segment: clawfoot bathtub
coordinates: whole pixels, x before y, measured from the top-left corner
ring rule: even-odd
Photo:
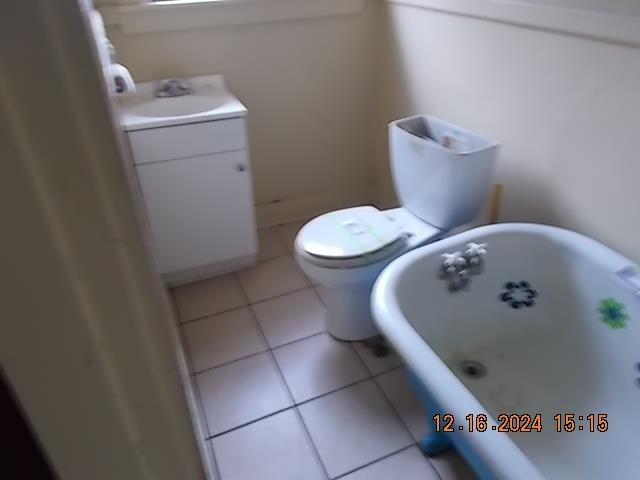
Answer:
[[[599,243],[580,234],[553,227],[531,224],[500,224],[474,229],[407,253],[390,264],[377,279],[372,295],[372,310],[378,327],[408,364],[409,373],[423,403],[431,433],[420,442],[424,452],[432,455],[452,446],[458,449],[482,479],[627,479],[640,477],[640,274],[631,261]],[[443,254],[463,250],[469,242],[488,243],[483,272],[470,278],[467,288],[452,292],[439,275]]]

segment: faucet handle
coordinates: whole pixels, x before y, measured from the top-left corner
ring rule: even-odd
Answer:
[[[446,253],[442,254],[443,264],[446,267],[458,266],[462,266],[466,265],[467,261],[464,257],[460,251],[457,251],[452,253]]]
[[[471,242],[467,244],[467,250],[465,251],[466,255],[471,257],[476,256],[480,257],[485,255],[489,252],[487,251],[488,243],[477,243]]]

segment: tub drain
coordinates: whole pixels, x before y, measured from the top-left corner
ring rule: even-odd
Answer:
[[[464,375],[470,378],[477,379],[484,377],[486,375],[487,371],[486,367],[482,363],[475,361],[469,360],[461,362],[461,368]]]

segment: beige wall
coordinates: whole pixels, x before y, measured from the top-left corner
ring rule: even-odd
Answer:
[[[0,218],[4,219],[0,247],[4,253],[0,262],[3,315],[0,325],[0,362],[2,373],[16,395],[57,476],[62,479],[199,480],[205,478],[190,414],[196,407],[192,398],[190,411],[183,386],[189,377],[184,357],[176,350],[179,340],[177,326],[159,279],[153,272],[135,212],[105,88],[93,46],[87,40],[87,26],[75,0],[14,2],[8,16],[0,17],[0,157],[2,161]]]
[[[370,199],[370,169],[368,139],[370,121],[371,77],[370,45],[371,9],[368,1],[367,8],[361,14],[184,31],[147,34],[123,34],[115,28],[109,29],[109,34],[118,51],[118,60],[129,67],[137,81],[212,73],[224,73],[231,90],[248,106],[253,175],[259,221],[263,224],[284,221],[351,203],[364,203]]]
[[[632,208],[636,184],[640,178],[640,163],[633,154],[640,131],[637,115],[640,109],[640,49],[549,32],[387,3],[382,0],[368,0],[363,14],[165,33],[124,35],[115,28],[110,31],[121,61],[131,68],[137,80],[218,72],[225,74],[232,90],[248,105],[255,189],[260,224],[270,224],[375,198],[382,207],[394,203],[389,174],[385,122],[414,113],[431,113],[502,140],[504,146],[496,178],[507,186],[502,220],[536,221],[560,225],[586,233],[640,261],[640,213]]]
[[[385,4],[382,20],[381,46],[386,50],[377,69],[383,74],[377,88],[381,102],[375,133],[377,145],[376,166],[380,198],[387,201],[392,196],[387,161],[384,123],[391,119],[415,113],[428,112],[499,139],[503,144],[496,180],[505,184],[506,192],[502,221],[535,221],[558,225],[586,233],[640,262],[640,209],[637,197],[640,178],[640,49],[399,5]]]

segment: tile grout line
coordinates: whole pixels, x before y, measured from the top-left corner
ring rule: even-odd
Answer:
[[[283,293],[272,296],[253,302],[249,302],[248,305],[254,305],[268,301],[270,301],[274,299],[283,297],[291,294],[300,292],[309,289],[314,288],[310,285],[308,285],[303,287],[299,288]]]
[[[277,225],[275,227],[276,233],[280,239],[284,244],[288,254],[292,255],[293,253],[292,249],[289,247],[289,243],[287,238],[286,240],[281,233],[280,228],[277,227],[288,225],[287,224],[287,223],[283,224]],[[297,220],[299,221],[287,222],[290,223],[299,222],[303,220]],[[294,236],[294,240],[295,242],[295,238]],[[297,231],[296,234],[297,236]]]
[[[400,424],[408,435],[412,443],[411,444],[416,444],[416,440],[414,439],[413,435],[390,399],[380,385],[378,381],[378,377],[391,371],[395,370],[396,368],[387,370],[376,375],[369,370],[363,359],[355,348],[354,346],[353,348],[362,365],[371,373],[371,377],[372,382],[381,394],[387,405],[391,410],[396,419]],[[381,460],[387,457],[382,457],[375,461]],[[396,369],[404,368],[404,366],[400,366]],[[429,463],[432,467],[435,470],[430,461]],[[409,446],[402,448],[409,448]]]
[[[297,417],[312,450],[316,461],[318,465],[321,469],[326,479],[330,478],[327,470],[321,458],[316,446],[299,409],[295,399],[280,367],[271,349],[270,352],[273,361],[285,385],[285,387],[293,403],[293,407],[294,413]]]
[[[313,397],[298,403],[294,403],[288,407],[280,409],[271,413],[250,421],[216,434],[210,436],[208,439],[212,439],[235,430],[257,422],[292,408],[303,406],[313,401],[338,392],[365,382],[374,380],[374,376],[369,376],[362,379]],[[260,353],[266,353],[265,351]]]
[[[384,460],[392,456],[409,449],[414,447],[416,443],[412,443],[412,444],[402,447],[394,451],[354,469],[341,474],[335,477],[333,477],[329,480],[338,480],[363,469],[376,463]]]
[[[233,363],[239,362],[241,360],[245,360],[248,358],[254,357],[261,354],[266,353],[270,350],[278,350],[279,348],[286,347],[295,343],[301,342],[320,335],[325,334],[329,335],[325,329],[323,331],[304,336],[294,340],[292,340],[276,347],[271,347],[268,342],[265,345],[265,349],[258,352],[250,353],[241,357],[235,358],[211,367],[207,367],[200,370],[193,370],[189,375],[194,376],[214,370],[217,368],[224,367]],[[368,375],[373,377],[373,374]],[[370,370],[366,369],[368,373]]]
[[[258,233],[261,230],[273,230],[275,236],[280,245],[284,249],[284,253],[278,253],[269,257],[265,258],[260,258],[260,251],[258,253],[258,262],[275,258],[277,258],[291,254],[286,244],[279,233],[278,228],[279,225],[275,225],[267,227],[262,227],[258,229]],[[260,250],[260,244],[258,249]]]
[[[328,473],[322,461],[316,446],[298,409],[296,403],[296,401],[283,373],[273,353],[273,349],[269,346],[266,336],[254,311],[253,308],[250,308],[252,317],[260,332],[269,348],[269,353],[272,361],[279,374],[282,381],[292,403],[292,408],[302,427],[313,452],[315,460],[323,472],[326,479],[330,479]]]
[[[429,464],[432,469],[436,474],[440,480],[442,480],[442,478],[429,457],[422,452],[419,445],[419,440],[416,440],[408,426],[404,421],[395,406],[378,381],[379,377],[386,374],[400,369],[405,370],[407,366],[405,365],[401,365],[391,369],[374,376],[374,382],[385,398],[387,402],[391,407],[397,418],[403,426],[408,433],[414,445],[418,447],[418,449],[422,455]]]
[[[374,372],[371,370],[364,360],[359,352],[355,347],[355,342],[350,342],[354,351],[361,364],[370,375],[373,378],[375,376]]]
[[[409,437],[414,444],[416,441],[407,425],[405,423],[400,414],[395,407],[393,403],[379,383],[377,379],[374,376],[373,382],[385,400],[387,404],[391,409],[396,418],[397,421],[401,424],[405,431],[409,436]]]
[[[324,474],[326,479],[330,479],[330,477],[324,463],[323,463],[316,445],[313,439],[301,413],[297,405],[294,408],[296,416],[297,416],[301,426],[314,454],[317,463],[318,463]]]
[[[187,388],[190,389],[196,404],[196,412],[192,412],[199,417],[199,423],[203,425],[204,432],[197,432],[198,435],[204,433],[205,437],[197,442],[204,441],[205,447],[209,449],[213,465],[211,465],[215,478],[210,480],[220,479],[221,477],[217,459],[211,442],[209,441],[210,431],[199,386],[195,377],[191,372],[194,372],[193,360],[184,331],[180,322],[180,314],[176,296],[173,289],[168,289],[168,295],[171,307],[177,320],[177,330],[179,342],[189,371]],[[203,457],[202,461],[206,460]]]
[[[286,407],[219,433],[209,436],[206,440],[210,441],[221,436],[261,421],[289,410],[294,410],[309,441],[315,457],[325,474],[327,479],[332,480],[337,480],[343,477],[412,447],[416,447],[440,480],[444,480],[430,458],[423,453],[420,449],[419,444],[415,439],[382,389],[377,383],[376,378],[392,371],[401,369],[404,366],[399,366],[391,369],[362,379],[298,403],[293,399],[293,405]],[[385,399],[390,406],[397,419],[408,433],[411,440],[410,444],[390,453],[369,462],[355,469],[335,477],[330,477],[321,459],[320,455],[301,414],[299,407],[311,402],[332,394],[368,381],[372,380],[381,391]],[[279,371],[280,375],[284,377],[276,361],[276,367]],[[285,380],[285,386],[292,398],[288,385]],[[214,461],[217,470],[217,459],[214,452]],[[213,451],[213,443],[211,445]]]
[[[213,467],[216,475],[216,479],[221,479],[221,475],[217,457],[215,451],[213,447],[213,442],[210,441],[210,427],[209,427],[202,397],[199,386],[195,378],[193,378],[192,384],[194,387],[194,391],[198,404],[200,411],[201,419],[205,425],[207,438],[204,439],[209,448],[211,452],[211,457],[213,461]]]
[[[327,304],[320,293],[319,293],[316,285],[315,285],[310,288],[312,288],[315,295],[319,301],[326,307],[324,308],[328,308],[328,306]]]
[[[250,354],[244,355],[240,357],[230,360],[224,362],[211,367],[207,367],[201,370],[196,371],[192,371],[191,376],[194,376],[211,371],[215,369],[229,365],[267,352],[270,350],[274,350],[317,336],[327,333],[326,331],[321,331],[283,344],[276,347],[270,347],[267,342],[264,349]]]
[[[241,357],[230,360],[212,367],[208,367],[201,370],[195,371],[192,374],[193,377],[197,376],[201,374],[210,372],[213,370],[223,367],[254,357],[258,356],[267,352],[269,348],[265,346],[265,349],[260,351],[245,355]]]
[[[312,281],[306,274],[299,266],[297,262],[295,262],[295,243],[295,239],[301,227],[297,230],[293,240],[294,244],[290,250],[288,240],[282,237],[284,236],[280,233],[280,229],[275,226],[276,233],[284,244],[287,251],[287,255],[292,257],[297,267],[309,283],[311,287],[315,287]],[[306,223],[310,221],[313,217],[303,219],[297,221],[303,221]],[[287,223],[293,223],[292,221]],[[286,225],[285,223],[281,225]]]
[[[413,435],[390,399],[380,385],[378,381],[378,377],[397,369],[404,368],[404,365],[403,365],[375,374],[371,371],[358,351],[355,347],[353,342],[349,342],[356,356],[365,370],[371,374],[366,380],[370,379],[375,386],[382,395],[388,406],[391,410],[396,419],[400,424],[408,435],[412,443],[408,446],[404,447],[396,452],[395,452],[371,462],[368,465],[384,459],[398,452],[408,448],[417,443],[413,436]],[[427,460],[433,470],[436,470],[428,459]],[[358,470],[367,466],[365,465],[353,471]],[[353,472],[348,472],[342,476],[346,475]]]
[[[276,350],[286,346],[288,346],[301,341],[306,340],[319,335],[326,334],[327,332],[326,330],[322,330],[322,331],[304,336],[299,338],[298,339],[289,341],[276,346],[272,346],[268,345],[268,348],[272,350]]]
[[[178,324],[178,334],[181,346],[186,360],[188,370],[190,376],[192,376],[194,369],[192,354],[188,345],[187,339],[186,338],[184,329]]]
[[[246,422],[239,425],[222,431],[209,436],[207,440],[211,441],[225,435],[233,432],[242,428],[247,427],[256,423],[292,409],[295,408],[295,405],[290,405],[279,409],[275,411]]]
[[[214,463],[216,467],[216,472],[218,476],[218,479],[223,480],[222,475],[218,466],[217,454],[215,449],[213,440],[218,437],[226,433],[242,428],[242,425],[226,431],[215,435],[211,435],[211,431],[207,431],[210,436],[207,440],[209,442],[214,460]],[[239,288],[240,293],[246,303],[249,299],[247,298],[241,283],[239,277],[236,272],[232,272],[233,277]],[[287,409],[284,409],[279,412],[272,412],[269,416],[288,410],[289,406]],[[263,417],[253,421],[252,423],[256,422],[262,419],[267,417]],[[248,308],[249,311],[253,319],[252,309]],[[203,409],[203,415],[205,418],[206,423],[206,413]],[[265,351],[254,354],[257,355]],[[209,429],[208,424],[206,429]],[[194,378],[195,380],[195,373]]]
[[[373,379],[369,374],[368,376],[340,387],[336,388],[324,393],[305,400],[295,404],[296,407],[305,405],[311,402],[340,391],[360,384]]]
[[[324,302],[313,286],[308,286],[303,288],[294,290],[252,303],[245,303],[244,305],[187,321],[179,325],[182,334],[184,334],[183,326],[202,320],[208,320],[220,315],[238,310],[248,309],[265,343],[265,349],[255,353],[250,354],[209,367],[196,371],[192,363],[191,353],[188,348],[187,343],[185,338],[185,350],[187,351],[191,368],[191,375],[194,376],[242,360],[264,353],[269,350],[274,350],[321,334],[326,333],[326,329],[322,331],[292,340],[276,346],[271,346],[265,334],[254,310],[253,305],[295,293],[298,293],[307,290],[312,290],[316,298],[324,305]],[[236,279],[238,289],[244,301],[249,302],[248,297],[238,277]],[[229,274],[236,276],[236,271]],[[365,365],[365,369],[368,371]]]
[[[372,374],[373,379],[374,383],[378,389],[385,399],[388,405],[390,406],[396,417],[396,418],[404,428],[409,435],[411,439],[415,441],[414,437],[409,428],[405,423],[400,414],[391,400],[382,387],[379,383],[378,378],[383,375],[399,369],[405,369],[406,365],[403,364],[398,366],[384,371],[377,374]],[[395,350],[391,349],[389,350],[393,351],[395,355]],[[364,360],[360,359],[364,364]],[[385,342],[387,341],[385,338]]]
[[[231,360],[209,367],[196,371],[192,364],[191,352],[186,347],[186,338],[185,341],[185,350],[188,354],[191,371],[190,375],[193,376],[213,370],[242,360],[265,353],[270,350],[273,350],[326,333],[326,328],[325,330],[292,340],[276,346],[271,346],[268,341],[255,312],[252,306],[264,301],[251,304],[246,304],[242,306],[183,323],[178,327],[183,327],[196,321],[209,319],[222,314],[238,310],[247,309],[257,325],[256,325],[265,343],[265,349]],[[296,290],[265,300],[265,301],[284,296],[293,293],[297,293],[309,289],[313,289],[313,287],[306,287],[303,289]],[[241,294],[246,301],[244,289],[240,286]],[[179,329],[184,333],[182,328]]]
[[[259,421],[290,409],[299,407],[318,399],[360,384],[370,380],[374,380],[379,377],[394,370],[397,370],[403,367],[399,366],[375,375],[368,375],[368,376],[334,389],[298,403],[295,403],[295,399],[292,399],[293,401],[292,405],[278,410],[274,412],[255,419],[224,431],[224,432],[214,434],[208,437],[209,440],[220,436]],[[265,351],[250,355],[251,357],[259,355],[267,352]],[[412,434],[410,438],[414,438]],[[387,398],[385,394],[385,399]]]
[[[243,304],[229,308],[225,308],[219,311],[213,313],[209,313],[192,318],[183,321],[180,314],[180,310],[178,306],[177,295],[175,294],[175,290],[184,286],[215,279],[221,279],[227,276],[232,277],[236,287],[241,291],[241,283],[235,272],[229,272],[221,275],[195,281],[188,284],[182,285],[171,289],[175,300],[178,322],[182,326],[218,315],[230,312],[247,306],[248,302],[247,298],[243,296]]]
[[[213,317],[252,306],[253,305],[289,295],[294,293],[298,293],[305,290],[315,288],[311,285],[309,285],[304,287],[295,289],[290,291],[272,296],[254,302],[250,302],[243,294],[246,303],[238,306],[226,309],[213,313],[211,313],[178,323],[181,327],[196,322],[209,319]],[[176,318],[180,319],[179,313]],[[241,285],[238,289],[242,290]]]
[[[211,452],[212,466],[217,479],[221,478],[218,462],[211,442],[209,441],[210,437],[210,429],[201,394],[199,385],[194,374],[189,374],[189,384],[195,398],[197,411],[196,413],[200,418],[200,420],[204,427],[205,438],[203,439]],[[178,326],[180,342],[189,368],[192,373],[194,369],[192,355],[186,339],[185,333],[181,325]]]
[[[274,412],[242,424],[227,430],[221,433],[210,435],[209,439],[216,437],[251,424],[287,410],[291,408],[302,406],[313,401],[340,391],[360,384],[370,380],[374,380],[378,377],[397,369],[403,368],[403,366],[396,367],[377,374],[372,374],[366,367],[367,376],[356,381],[352,382],[299,402],[296,402],[292,395],[276,360],[272,357],[288,391],[292,401],[292,405],[286,408],[278,410]],[[198,374],[213,370],[245,359],[270,352],[270,349],[255,353],[227,363],[198,372]],[[304,338],[306,338],[320,335],[327,332],[321,332]],[[305,339],[301,339],[290,343],[294,343]],[[395,410],[392,405],[392,410],[397,414]],[[384,399],[388,401],[386,394]],[[403,427],[405,423],[401,421]],[[196,376],[197,374],[192,375]]]
[[[222,310],[215,313],[208,314],[179,323],[181,327],[195,323],[200,321],[207,320],[213,317],[224,314],[228,313],[248,307],[250,304],[244,304],[242,305]]]
[[[221,478],[215,451],[212,440],[220,436],[289,410],[293,410],[299,421],[311,446],[316,460],[322,469],[327,479],[331,479],[321,459],[318,451],[298,407],[324,397],[367,381],[372,380],[399,422],[412,440],[411,444],[374,460],[355,469],[333,478],[332,480],[337,480],[366,467],[415,446],[419,447],[413,436],[397,410],[378,382],[378,377],[395,370],[406,367],[401,365],[376,374],[369,368],[355,346],[355,342],[343,342],[348,344],[367,374],[364,378],[300,402],[296,402],[273,352],[273,350],[326,333],[326,330],[290,341],[274,347],[270,345],[254,310],[252,306],[256,304],[305,290],[312,289],[315,296],[326,308],[326,304],[313,283],[299,267],[296,262],[296,267],[308,282],[307,286],[253,302],[250,301],[237,272],[231,272],[245,304],[240,306],[193,319],[179,324],[180,328],[196,321],[207,319],[228,312],[245,308],[249,310],[254,322],[264,341],[265,350],[196,372],[192,366],[192,381],[200,409],[200,413],[204,418],[210,446],[212,451],[215,473]],[[266,353],[267,351],[280,376],[281,383],[287,392],[291,405],[287,407],[222,432],[212,435],[209,429],[199,387],[196,379],[196,375],[254,356]],[[267,259],[262,259],[258,262],[289,256],[295,262],[294,258],[278,228],[275,232],[285,245],[287,252]],[[186,345],[186,338],[181,334],[181,340],[191,366],[192,358],[191,353]],[[438,478],[442,479],[438,471],[426,455],[425,458]],[[181,318],[178,310],[177,317]],[[173,295],[176,308],[175,295]]]
[[[238,286],[243,295],[244,303],[234,307],[228,308],[212,313],[208,313],[188,320],[182,321],[179,309],[176,307],[176,317],[180,326],[187,325],[194,322],[207,319],[214,316],[226,313],[260,303],[268,301],[305,290],[310,289],[315,289],[316,285],[314,285],[302,271],[299,271],[304,277],[307,280],[308,284],[302,287],[254,301],[250,301],[248,297],[244,292],[241,281],[237,275],[238,272],[230,272],[220,276],[211,278],[220,278],[226,275],[230,275],[234,276]],[[274,258],[292,257],[291,253],[288,253],[279,257],[275,257],[269,260],[276,259]],[[175,300],[176,306],[177,307],[177,300]],[[172,294],[174,289],[171,289]],[[258,262],[257,265],[262,262]]]
[[[323,472],[327,480],[329,477],[328,473],[321,459],[316,446],[296,405],[296,401],[293,395],[280,366],[277,361],[272,348],[269,348],[269,353],[271,357],[272,361],[276,368],[293,405],[292,408],[302,427],[305,435],[313,452],[315,460]],[[253,308],[251,308],[252,315],[257,326],[265,341],[268,344],[267,338],[261,325]]]
[[[260,300],[250,301],[247,296],[247,305],[253,305],[271,300],[282,297],[308,289],[313,288],[313,287],[310,283],[303,286],[289,291],[274,295],[264,298],[258,299]],[[309,281],[308,280],[305,276],[305,280]],[[241,287],[242,290],[245,287]]]

